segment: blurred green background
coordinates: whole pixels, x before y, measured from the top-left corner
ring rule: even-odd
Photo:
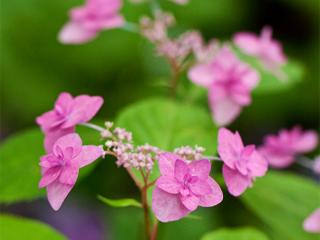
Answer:
[[[1,0],[1,85],[0,89],[1,105],[1,135],[2,139],[18,131],[35,125],[35,117],[51,108],[58,94],[63,91],[68,91],[75,95],[81,94],[100,95],[104,97],[105,103],[98,116],[112,121],[123,107],[150,96],[166,96],[168,91],[161,82],[165,83],[169,70],[164,61],[154,55],[152,46],[136,34],[117,29],[103,32],[97,39],[84,45],[76,46],[63,45],[57,42],[57,32],[68,19],[67,12],[72,7],[83,3],[78,0],[57,0],[53,1],[33,0]],[[161,0],[162,7],[173,12],[177,19],[177,25],[182,29],[199,29],[206,38],[230,39],[235,32],[246,30],[257,32],[266,24],[273,26],[275,38],[281,41],[288,56],[302,63],[304,67],[304,76],[302,81],[287,91],[254,96],[252,105],[244,110],[231,128],[240,130],[246,142],[260,143],[263,136],[268,133],[277,131],[281,128],[299,124],[306,128],[319,129],[319,105],[320,29],[319,24],[320,4],[317,0],[193,0],[187,6],[178,6],[166,0]],[[108,196],[121,197],[136,196],[137,192],[124,171],[118,170],[113,161],[103,161],[86,180],[80,183],[76,191],[71,196],[71,201],[81,198],[81,206],[91,205],[98,208],[98,215],[104,220],[102,229],[107,239],[127,239],[138,234],[140,223],[138,210],[130,210],[131,219],[138,219],[127,222],[128,210],[113,210],[100,206],[96,199],[96,193]],[[164,239],[196,239],[204,233],[218,226],[234,226],[252,224],[258,226],[262,224],[241,202],[227,197],[221,206],[202,213],[204,221],[186,219],[178,223],[171,223],[160,234],[166,234]],[[122,12],[129,21],[136,22],[142,14],[149,14],[149,7],[145,5],[135,5],[125,2]],[[44,212],[51,212],[48,207],[36,202],[30,205],[4,207],[6,211],[19,212],[21,208],[45,209]],[[41,217],[22,210],[25,215],[36,218]],[[234,217],[233,208],[238,208],[238,214]],[[224,217],[218,219],[211,217],[217,214]],[[232,201],[231,210],[227,201]]]

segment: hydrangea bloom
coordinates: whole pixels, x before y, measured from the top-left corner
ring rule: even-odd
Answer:
[[[260,37],[254,34],[249,32],[242,32],[235,34],[234,39],[233,39],[236,45],[243,50],[246,54],[254,56],[260,58],[266,69],[274,71],[282,65],[286,63],[287,59],[283,51],[281,44],[277,41],[272,39],[272,29],[267,26],[262,29]]]
[[[271,166],[277,168],[283,168],[287,167],[293,163],[296,155],[299,154],[308,152],[313,150],[316,146],[318,141],[316,132],[312,131],[302,131],[300,127],[297,126],[289,130],[284,129],[280,131],[278,135],[269,135],[265,137],[264,144],[259,150],[262,154],[264,154],[268,161]]]
[[[194,83],[209,89],[209,103],[213,114],[213,118],[216,123],[221,126],[228,125],[240,114],[242,107],[250,104],[251,100],[250,92],[255,88],[259,81],[259,76],[257,72],[248,65],[240,61],[231,50],[229,47],[223,47],[209,63],[199,64],[190,69],[189,73],[189,77]]]
[[[53,145],[58,138],[69,133],[74,132],[75,125],[89,121],[97,112],[103,104],[103,98],[96,96],[81,95],[74,98],[68,93],[61,93],[55,103],[54,109],[50,111],[45,113],[37,118],[36,121],[41,127],[42,130],[45,134],[45,147],[47,152],[51,151]]]
[[[58,210],[73,187],[78,177],[79,169],[91,163],[104,154],[104,152],[101,146],[96,146],[90,145],[86,146],[82,146],[82,141],[78,134],[72,133],[58,139],[54,145],[53,152],[41,157],[40,162],[42,177],[39,183],[40,188],[46,187],[47,189],[48,201],[54,210]]]
[[[315,233],[320,233],[320,208],[318,208],[304,221],[303,226],[305,231]]]
[[[155,188],[153,192],[152,201],[152,208],[157,218],[162,222],[174,221],[182,218],[191,212],[197,209],[198,206],[209,207],[219,204],[223,198],[222,192],[218,184],[209,176],[211,165],[208,160],[197,160],[189,162],[181,159],[181,157],[171,153],[163,153],[159,155],[159,166],[161,174],[160,178],[157,180]]]
[[[224,163],[223,168],[223,175],[229,192],[234,196],[238,196],[242,194],[246,189],[252,185],[253,180],[257,177],[264,176],[267,170],[268,166],[266,159],[261,156],[255,149],[255,145],[244,146],[241,138],[238,132],[234,134],[227,129],[223,128],[219,130],[218,137],[218,152],[221,158]]]
[[[83,6],[74,8],[70,12],[70,20],[63,28],[59,34],[59,38],[60,42],[67,44],[80,44],[88,41],[96,37],[100,31],[107,29],[115,28],[124,25],[124,18],[118,13],[122,5],[121,0],[86,0],[86,4]]]

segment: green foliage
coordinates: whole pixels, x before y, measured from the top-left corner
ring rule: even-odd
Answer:
[[[0,215],[0,219],[1,239],[12,240],[30,239],[35,240],[65,240],[68,239],[60,233],[53,229],[47,225],[38,221],[33,220],[9,215]]]
[[[255,229],[246,227],[246,228],[225,229],[222,229],[208,233],[201,238],[201,240],[267,240],[268,238],[261,232]]]
[[[98,199],[107,205],[108,205],[112,207],[118,207],[116,208],[128,207],[132,206],[133,207],[137,207],[141,208],[141,203],[134,199],[112,199],[106,198],[102,196],[98,195]]]
[[[304,178],[294,175],[286,173],[269,172],[265,177],[258,179],[252,188],[246,191],[242,198],[243,202],[272,230],[271,233],[275,240],[281,239],[294,240],[311,240],[320,239],[315,237],[315,235],[305,232],[302,227],[303,222],[306,217],[319,206],[320,198],[320,188],[313,182]]]
[[[38,189],[38,184],[41,177],[39,163],[40,156],[44,155],[43,143],[44,137],[39,128],[31,128],[31,129],[20,132],[6,139],[6,141],[2,142],[0,146],[0,203],[12,203],[22,201],[31,200],[45,195],[45,189]],[[79,127],[79,132],[85,143],[95,144],[99,138],[99,134],[93,130]],[[81,169],[79,178],[86,176],[93,168],[94,164]]]

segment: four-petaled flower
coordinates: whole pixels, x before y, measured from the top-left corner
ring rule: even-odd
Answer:
[[[260,37],[254,34],[249,32],[240,32],[236,34],[233,39],[236,45],[244,52],[249,55],[257,57],[261,60],[266,70],[269,70],[283,78],[285,77],[280,71],[279,73],[279,68],[288,61],[283,51],[281,44],[277,41],[272,39],[272,28],[267,26],[262,29]]]
[[[197,209],[198,206],[209,207],[219,204],[223,198],[222,192],[219,186],[209,175],[212,166],[208,160],[199,160],[188,162],[176,155],[171,153],[163,153],[159,155],[159,166],[161,174],[156,183],[152,198],[152,209],[158,219],[162,222],[174,221],[182,218],[191,212]]]
[[[313,213],[306,218],[303,224],[303,227],[305,231],[313,233],[320,233],[320,208],[317,208]]]
[[[238,196],[242,194],[246,189],[252,185],[253,180],[257,177],[264,176],[266,172],[268,167],[267,160],[258,153],[255,149],[255,145],[244,146],[241,138],[238,132],[234,134],[227,129],[223,128],[219,130],[218,137],[218,152],[221,158],[224,163],[223,168],[223,174],[225,182],[229,192],[234,196]]]
[[[60,42],[67,44],[79,44],[84,43],[93,39],[97,36],[100,31],[113,28],[120,27],[124,25],[124,18],[118,13],[122,5],[121,0],[87,0],[85,5],[80,7],[73,8],[70,12],[70,21],[64,26],[59,35]]]
[[[75,126],[80,123],[84,123],[92,119],[97,112],[103,104],[103,98],[96,96],[81,95],[74,98],[68,93],[61,93],[55,103],[54,109],[50,111],[45,113],[37,118],[36,121],[41,127],[42,130],[45,134],[45,147],[47,152],[51,152],[53,145],[58,138],[74,131]]]
[[[82,141],[78,134],[72,133],[58,139],[54,145],[53,152],[41,157],[40,162],[42,177],[39,183],[40,188],[46,187],[47,190],[48,200],[54,210],[58,210],[73,187],[78,177],[79,169],[91,163],[104,154],[104,152],[101,146],[87,145],[89,146],[82,146]]]
[[[259,150],[266,158],[271,166],[277,168],[283,168],[287,167],[293,163],[297,154],[306,153],[311,151],[317,146],[318,140],[317,133],[314,131],[302,131],[300,127],[297,126],[289,130],[284,129],[280,131],[278,135],[269,135],[265,137],[264,144]]]
[[[229,47],[223,47],[214,57],[211,62],[194,66],[189,72],[189,77],[194,83],[205,87],[209,89],[209,102],[213,115],[214,121],[220,126],[224,126],[230,124],[240,113],[243,106],[248,106],[251,102],[250,92],[255,88],[259,81],[259,76],[257,72],[248,65],[240,61],[231,50]]]

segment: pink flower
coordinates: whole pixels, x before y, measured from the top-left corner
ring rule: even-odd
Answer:
[[[53,145],[57,139],[66,134],[74,132],[74,129],[77,124],[86,122],[92,119],[97,112],[103,104],[103,98],[96,96],[92,97],[87,95],[81,95],[74,98],[68,93],[61,93],[55,103],[54,109],[50,111],[43,114],[36,119],[36,123],[40,125],[42,130],[45,134],[45,147],[47,152],[51,151]]]
[[[317,156],[314,161],[313,168],[314,173],[320,175],[320,156]]]
[[[197,209],[198,206],[209,207],[219,204],[223,198],[222,192],[218,184],[209,176],[211,165],[208,160],[200,160],[188,162],[176,155],[171,153],[164,153],[159,155],[159,166],[161,174],[160,178],[156,181],[156,186],[153,192],[152,201],[152,208],[157,218],[162,222],[174,221],[182,218],[191,212]]]
[[[40,162],[42,177],[39,183],[40,188],[46,187],[47,189],[48,201],[54,210],[58,210],[73,187],[78,177],[79,169],[91,163],[101,156],[102,156],[104,152],[101,146],[96,146],[90,145],[86,146],[82,146],[82,141],[78,134],[72,133],[59,138],[53,146],[53,152],[41,157]]]
[[[268,167],[266,159],[261,156],[255,149],[255,145],[244,146],[241,138],[238,132],[234,134],[227,129],[223,128],[219,130],[218,137],[218,152],[221,158],[224,163],[223,168],[223,175],[229,192],[234,196],[238,196],[242,194],[247,188],[252,186],[252,182],[256,177],[260,177],[265,175]]]
[[[303,226],[304,230],[308,232],[315,233],[320,233],[320,208],[318,208],[304,221]]]
[[[189,77],[194,83],[205,87],[209,89],[209,102],[213,115],[214,122],[220,126],[228,125],[240,114],[242,107],[249,105],[251,102],[250,92],[255,88],[259,81],[259,76],[257,72],[248,65],[240,61],[234,54],[229,47],[223,47],[214,57],[211,62],[204,64],[199,64],[189,70]]]
[[[274,70],[278,68],[287,62],[287,59],[283,51],[281,44],[277,41],[272,39],[272,29],[267,26],[263,28],[260,37],[252,33],[246,32],[242,32],[235,34],[234,39],[233,39],[236,45],[243,50],[246,54],[260,58],[265,67],[269,70]]]
[[[62,29],[59,34],[59,41],[66,44],[79,44],[84,43],[93,39],[97,36],[100,31],[107,29],[115,28],[120,27],[124,25],[124,18],[118,13],[122,5],[121,0],[86,0],[86,4],[83,6],[75,8],[70,11],[70,20]]]
[[[307,131],[303,132],[300,127],[297,126],[289,130],[284,129],[280,131],[278,135],[269,135],[265,137],[264,144],[259,150],[267,159],[269,163],[272,167],[279,168],[283,168],[287,167],[293,163],[297,154],[306,153],[313,150],[316,146],[318,141],[316,132],[312,131]]]

